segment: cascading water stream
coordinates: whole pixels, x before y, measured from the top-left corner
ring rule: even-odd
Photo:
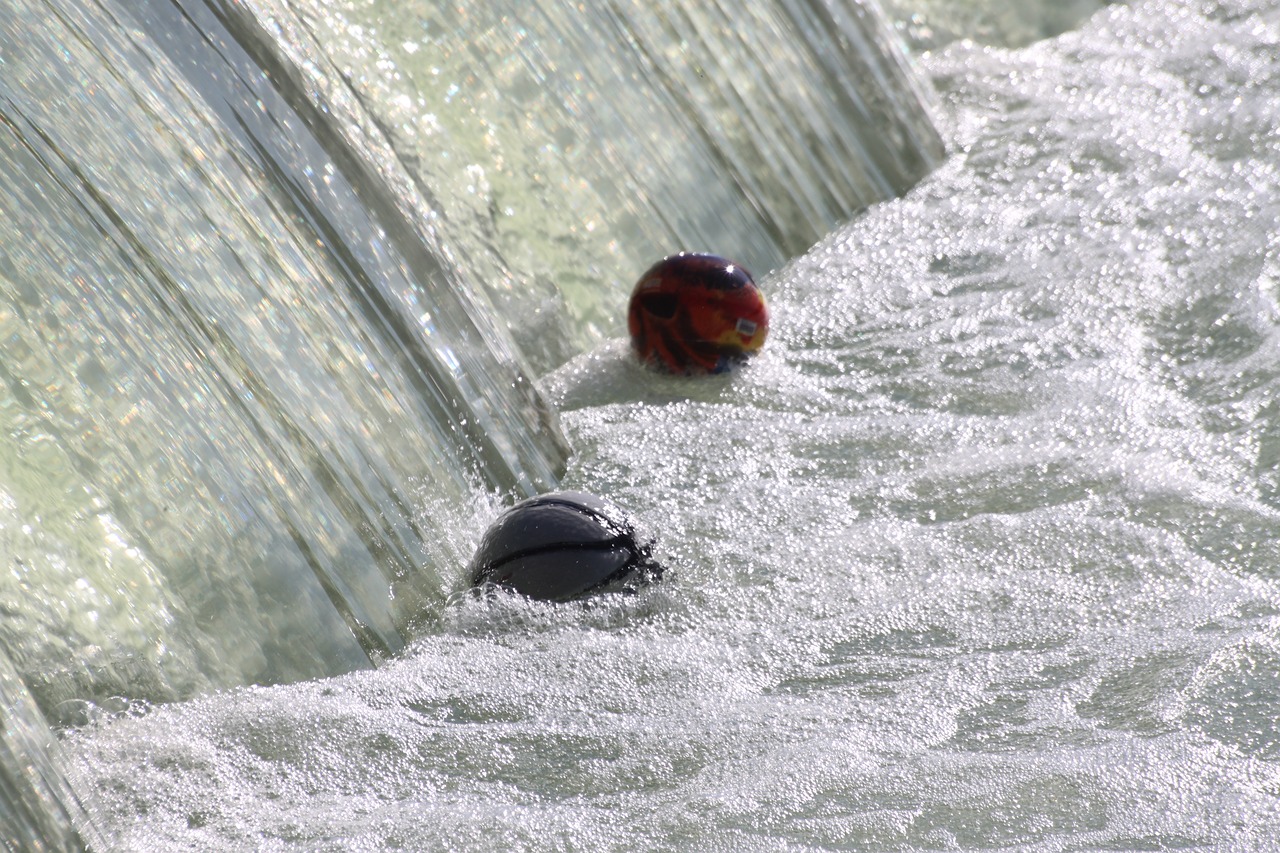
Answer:
[[[552,368],[611,330],[634,268],[671,249],[716,247],[770,270],[857,210],[909,187],[942,153],[919,89],[874,9],[856,3],[698,4],[613,3],[590,15],[548,4],[468,11],[428,5],[403,16],[422,29],[413,40],[385,42],[440,61],[412,64],[408,82],[352,70],[362,28],[308,3],[152,2],[133,4],[8,0],[0,32],[0,376],[3,380],[0,531],[10,568],[0,584],[0,674],[13,738],[5,742],[6,837],[73,847],[97,837],[49,750],[42,717],[62,726],[81,724],[101,707],[179,700],[218,688],[329,676],[385,660],[440,606],[464,557],[447,531],[495,499],[535,492],[556,483],[568,450],[526,367]],[[738,27],[744,21],[778,41],[763,55]],[[454,90],[425,105],[441,67]]]
[[[874,3],[783,0],[765,3],[616,0],[587,9],[556,3],[497,2],[461,7],[421,0],[393,4],[335,4],[294,0],[299,26],[281,30],[281,40],[300,67],[330,58],[341,75],[323,82],[357,98],[439,203],[441,238],[489,296],[535,367],[542,372],[620,328],[619,318],[637,271],[676,249],[714,250],[733,257],[761,276],[776,268],[863,207],[906,190],[940,159],[943,147],[925,106],[928,99]],[[269,14],[285,15],[283,4],[263,3]]]
[[[856,138],[816,104],[840,75],[824,62],[867,40],[840,33],[844,2],[639,4],[444,4],[390,0],[119,7],[21,0],[0,16],[0,341],[8,393],[0,409],[9,448],[0,458],[0,604],[3,836],[12,845],[131,850],[1019,850],[1274,850],[1280,818],[1280,0],[891,1],[948,143],[948,157],[906,194],[871,206],[759,281],[772,311],[769,343],[742,371],[699,381],[656,374],[637,365],[610,305],[657,255],[689,235],[764,248],[808,213],[767,229],[759,211],[803,211],[847,182],[794,170]],[[641,593],[562,605],[465,594],[464,564],[502,502],[545,481],[604,496],[628,510],[669,572]],[[551,405],[573,453],[566,454],[538,401]]]

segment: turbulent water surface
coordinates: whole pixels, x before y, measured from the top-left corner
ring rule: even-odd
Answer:
[[[1280,833],[1280,58],[1280,7],[1270,0],[1186,3],[1156,0],[1103,8],[1076,30],[1014,50],[958,41],[923,57],[953,154],[906,198],[878,205],[763,282],[774,316],[767,352],[738,374],[704,381],[664,379],[635,367],[620,339],[609,339],[541,379],[574,450],[564,485],[613,496],[654,532],[673,576],[644,595],[566,606],[456,598],[425,614],[408,649],[382,668],[284,686],[235,690],[102,719],[63,738],[72,781],[95,798],[94,819],[121,849],[1019,849],[1266,849]],[[454,551],[468,552],[491,515],[484,501],[451,532]],[[461,565],[442,585],[461,591]]]

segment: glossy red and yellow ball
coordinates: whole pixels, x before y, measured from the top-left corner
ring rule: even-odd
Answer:
[[[764,299],[749,273],[740,264],[713,254],[682,253],[666,257],[642,274],[633,291],[628,312],[628,327],[634,352],[642,362],[671,373],[687,375],[721,373],[737,366],[762,349],[768,332],[768,314]]]

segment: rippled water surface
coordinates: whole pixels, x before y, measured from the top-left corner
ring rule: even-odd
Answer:
[[[1280,832],[1280,56],[1280,8],[1273,2],[1152,2],[1106,7],[1076,31],[1014,50],[957,42],[921,60],[937,89],[952,156],[907,198],[878,205],[763,282],[774,316],[766,354],[733,377],[676,381],[639,370],[613,338],[541,379],[575,450],[564,485],[610,495],[655,533],[674,577],[642,595],[567,606],[456,599],[424,617],[408,650],[381,669],[280,687],[237,690],[105,720],[64,740],[76,784],[96,791],[99,823],[126,849],[896,849],[1267,849]],[[479,500],[449,544],[467,553],[494,511]],[[462,566],[444,584],[462,590]]]

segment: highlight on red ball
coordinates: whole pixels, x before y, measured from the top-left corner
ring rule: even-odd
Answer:
[[[684,375],[713,374],[731,370],[762,349],[768,330],[768,315],[764,299],[747,270],[731,260],[711,254],[681,252],[658,261],[641,276],[632,293],[628,313],[628,325],[633,350],[642,362],[665,372]]]

